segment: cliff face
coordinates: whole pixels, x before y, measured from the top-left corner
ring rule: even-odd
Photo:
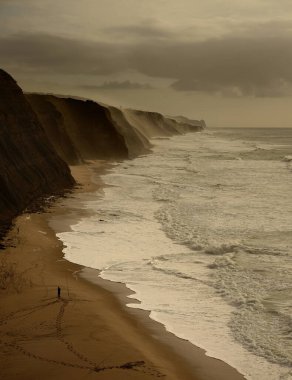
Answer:
[[[169,136],[204,129],[204,121],[189,120],[183,117],[168,118],[158,113],[130,110],[124,110],[87,100],[59,97],[52,95],[24,94],[13,78],[4,71],[0,69],[0,229],[35,200],[41,197],[62,192],[74,184],[68,165],[78,164],[91,159],[115,159],[131,158],[149,152],[151,147],[151,139],[160,136]]]
[[[108,109],[92,101],[84,101],[71,98],[62,98],[50,95],[44,95],[28,94],[27,98],[38,116],[56,150],[65,161],[69,164],[74,164],[82,162],[83,160],[98,159],[117,159],[129,157],[124,138],[116,129],[110,117]]]
[[[37,198],[62,191],[66,188],[70,188],[74,184],[74,180],[71,175],[68,167],[65,163],[56,153],[41,125],[30,105],[23,93],[12,77],[2,70],[0,70],[0,227],[10,222],[12,218],[24,209]]]
[[[203,129],[204,125],[202,121],[192,121],[188,123],[186,118],[182,120],[167,118],[158,113],[132,110],[122,110],[111,106],[107,106],[91,101],[69,98],[64,98],[51,95],[27,94],[26,96],[41,121],[46,132],[59,155],[69,164],[73,165],[88,159],[111,159],[132,158],[150,151],[151,145],[151,138],[197,131]]]

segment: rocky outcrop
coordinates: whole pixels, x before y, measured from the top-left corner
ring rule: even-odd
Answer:
[[[4,71],[0,69],[0,228],[9,223],[13,217],[19,213],[38,198],[57,193],[62,192],[66,189],[72,187],[74,180],[67,165],[58,155],[50,142],[39,121],[22,91],[13,78]]]

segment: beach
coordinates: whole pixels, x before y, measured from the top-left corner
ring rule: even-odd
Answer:
[[[202,350],[166,332],[164,326],[149,319],[147,312],[137,309],[129,309],[125,307],[127,288],[97,278],[96,273],[63,259],[63,246],[51,226],[55,215],[59,222],[54,226],[60,231],[66,231],[76,220],[78,207],[74,208],[74,194],[87,194],[102,187],[102,181],[93,183],[91,174],[104,173],[105,165],[96,162],[89,165],[73,166],[72,174],[79,184],[74,191],[65,198],[65,205],[72,204],[72,209],[64,208],[64,199],[60,198],[43,212],[23,214],[17,218],[6,240],[7,247],[3,252],[7,262],[3,264],[8,271],[13,272],[11,286],[7,289],[1,291],[2,304],[0,318],[0,357],[1,379],[62,379],[66,378],[135,379],[148,379],[162,377],[169,379],[189,379],[204,380],[223,379],[237,380],[245,378],[222,361],[207,357]],[[61,286],[61,298],[57,297],[57,286]],[[90,277],[94,277],[94,281],[90,281]],[[63,218],[64,224],[59,223]]]
[[[292,115],[291,111],[292,83],[289,17],[292,13],[292,3],[284,1],[281,7],[273,0],[263,6],[261,1],[232,4],[227,1],[183,2],[85,1],[15,1],[0,1],[2,23],[0,71],[0,380],[126,379],[133,380],[292,380]]]

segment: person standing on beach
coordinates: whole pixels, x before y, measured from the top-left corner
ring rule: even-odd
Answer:
[[[57,292],[58,298],[60,298],[61,294],[61,289],[58,285]]]

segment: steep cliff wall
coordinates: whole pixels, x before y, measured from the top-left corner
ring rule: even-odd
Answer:
[[[85,160],[96,159],[119,159],[128,157],[128,152],[124,138],[117,130],[113,124],[108,109],[92,101],[84,101],[71,98],[63,98],[50,95],[27,94],[27,98],[41,121],[49,137],[55,148],[62,158],[69,164],[73,165]],[[70,145],[70,150],[67,149]]]
[[[52,95],[24,94],[13,78],[4,71],[0,69],[0,228],[7,223],[36,199],[40,197],[63,191],[73,185],[74,181],[66,164],[78,164],[91,159],[117,159],[130,158],[149,152],[151,148],[151,139],[160,136],[166,136],[204,129],[204,121],[189,120],[183,117],[168,118],[158,113],[132,110],[124,110],[87,100],[59,97]]]
[[[63,113],[59,111],[57,107],[50,101],[51,96],[40,96],[32,94],[26,96],[42,125],[45,129],[46,134],[53,145],[59,156],[68,163],[73,165],[78,164],[83,162],[81,154],[75,146],[74,142],[70,136],[70,131],[68,132]]]
[[[59,192],[71,187],[74,183],[68,167],[65,163],[56,153],[41,125],[25,96],[23,95],[22,91],[12,77],[2,70],[0,70],[0,228],[11,221],[11,219],[39,197]]]
[[[129,159],[142,154],[150,153],[151,144],[148,138],[137,128],[130,123],[127,119],[124,111],[114,107],[108,107],[108,108],[112,122],[118,132],[124,136],[125,142],[128,152]]]
[[[69,164],[73,165],[87,159],[111,159],[132,158],[150,151],[151,145],[151,139],[160,136],[167,136],[201,130],[204,126],[202,121],[193,121],[187,122],[188,119],[180,120],[173,118],[167,118],[158,113],[132,110],[123,110],[110,106],[103,105],[92,101],[38,94],[26,94],[27,98],[40,119],[47,134],[59,155]]]
[[[176,127],[176,122],[172,120],[166,118],[162,115],[158,113],[154,112],[147,112],[135,110],[130,110],[128,109],[124,111],[126,118],[131,125],[149,139],[156,137],[163,136],[171,136],[180,133]]]

